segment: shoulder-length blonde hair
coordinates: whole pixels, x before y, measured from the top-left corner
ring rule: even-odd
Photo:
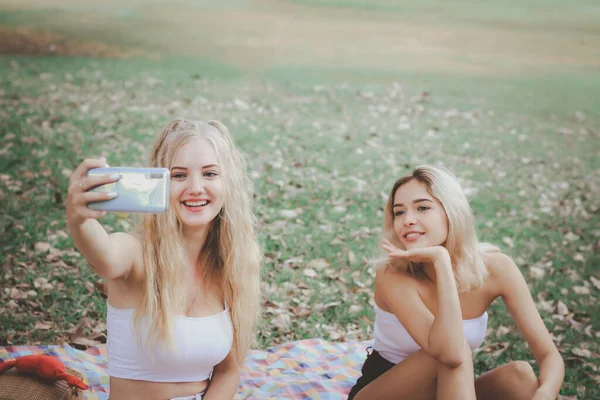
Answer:
[[[458,289],[464,291],[481,286],[489,274],[482,255],[487,252],[500,250],[496,247],[485,243],[479,243],[476,235],[471,207],[457,178],[447,170],[431,166],[420,166],[413,170],[412,174],[400,178],[394,184],[388,198],[384,213],[383,238],[388,240],[398,247],[404,249],[394,230],[394,220],[393,207],[396,191],[403,185],[413,180],[418,181],[426,185],[428,192],[441,203],[447,215],[448,227],[448,235],[444,246],[449,252]],[[383,256],[377,263],[377,267],[390,266],[406,270],[414,276],[423,277],[422,269],[414,267],[413,263],[400,260],[393,260]]]
[[[150,159],[151,167],[171,168],[178,152],[183,145],[197,138],[206,139],[214,148],[220,168],[225,192],[224,204],[220,212],[212,222],[201,252],[205,268],[203,282],[216,282],[230,311],[233,328],[233,349],[239,361],[243,360],[253,343],[256,324],[260,315],[260,266],[262,258],[255,231],[256,221],[251,209],[250,182],[247,176],[245,162],[226,127],[218,121],[190,121],[177,118],[166,127],[155,142]],[[141,237],[143,253],[143,302],[135,313],[134,322],[137,328],[146,316],[154,324],[147,342],[153,345],[162,342],[172,345],[172,316],[176,313],[184,314],[186,299],[184,295],[185,277],[181,272],[187,264],[181,224],[171,207],[168,212],[161,214],[148,214],[143,217]]]

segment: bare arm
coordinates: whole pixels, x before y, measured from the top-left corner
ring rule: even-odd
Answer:
[[[500,292],[508,310],[514,319],[517,326],[531,349],[539,367],[539,375],[540,385],[534,397],[536,399],[555,399],[558,395],[564,379],[564,362],[536,308],[529,289],[521,272],[512,260],[506,255],[499,253],[490,257],[489,264],[500,285]]]
[[[102,217],[106,213],[88,208],[87,204],[94,201],[107,200],[113,198],[108,193],[90,192],[85,191],[100,184],[115,182],[118,178],[109,176],[86,177],[87,170],[106,165],[103,159],[90,159],[84,161],[72,174],[69,185],[66,208],[67,229],[75,245],[95,271],[102,277],[109,279],[114,279],[128,274],[141,247],[138,240],[129,234],[121,233],[109,234],[96,219]]]
[[[92,219],[88,219],[82,224],[72,226],[68,224],[68,230],[76,246],[81,253],[98,275],[107,279],[114,279],[127,276],[134,265],[135,258],[141,251],[141,246],[138,240],[134,237],[126,233],[114,233],[109,235],[99,222]]]
[[[436,270],[438,309],[435,318],[422,301],[413,278],[397,271],[385,271],[387,277],[378,280],[384,300],[411,336],[421,347],[424,351],[441,362],[450,366],[458,366],[463,362],[465,341],[463,329],[462,316],[458,294],[447,250],[440,246],[415,249],[408,251],[399,249],[388,243],[384,243],[384,247],[389,253],[391,257],[401,258],[417,262],[433,262]]]
[[[441,259],[435,267],[438,309],[429,333],[428,343],[432,353],[439,355],[439,360],[445,364],[457,366],[463,362],[462,358],[464,353],[463,349],[465,341],[462,315],[456,283],[452,269],[449,256],[448,259]]]
[[[241,363],[237,362],[233,349],[226,358],[214,368],[213,374],[206,394],[204,398],[207,400],[229,400],[233,399],[237,391],[238,386],[241,373]]]

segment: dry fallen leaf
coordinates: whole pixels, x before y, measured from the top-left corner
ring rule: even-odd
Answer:
[[[481,352],[492,355],[492,356],[496,357],[503,353],[510,346],[510,342],[505,341],[507,342],[501,342],[491,343],[484,346],[476,350],[479,352]]]
[[[511,328],[509,327],[504,326],[500,325],[496,331],[495,335],[496,337],[497,338],[501,338],[499,337],[504,336],[511,331]]]
[[[329,267],[330,264],[325,259],[321,258],[319,259],[311,260],[308,264],[307,266],[314,269],[319,270]]]
[[[34,248],[37,253],[44,253],[50,250],[50,244],[47,242],[40,242],[36,243]]]
[[[282,331],[286,332],[289,331],[291,320],[290,322],[290,318],[288,314],[281,313],[271,320],[271,324],[275,327]]]
[[[591,358],[592,354],[590,350],[581,348],[572,348],[571,350],[573,354],[574,354],[580,357],[587,358]]]
[[[577,294],[589,295],[591,293],[589,288],[584,286],[575,286],[571,289]]]
[[[348,310],[351,314],[354,314],[360,312],[363,308],[362,306],[356,305],[354,304],[350,306]]]
[[[513,248],[514,247],[514,243],[512,239],[508,237],[503,237],[502,242],[508,246],[509,248]]]
[[[45,278],[43,277],[39,277],[34,280],[34,287],[36,288],[38,288],[43,287],[41,286],[45,284],[49,281]]]
[[[91,347],[92,346],[97,346],[103,344],[102,342],[84,337],[76,337],[75,339],[71,340],[72,343],[77,344],[83,346]]]
[[[350,265],[353,265],[357,263],[357,259],[353,251],[351,250],[349,250],[348,255],[348,261]]]
[[[10,295],[13,300],[15,300],[26,299],[28,296],[29,295],[25,292],[19,289],[15,288],[11,288],[10,291]],[[6,289],[7,291],[10,289]]]
[[[307,268],[303,270],[303,275],[304,275],[310,278],[314,278],[318,275],[316,271],[315,270],[310,268]]]
[[[53,327],[52,323],[42,322],[36,322],[35,326],[34,327],[35,330],[48,330],[52,328]]]
[[[568,314],[569,312],[568,308],[567,307],[563,302],[559,300],[557,303],[557,311],[558,315],[564,316]]]
[[[279,211],[279,215],[283,218],[290,219],[295,218],[299,215],[299,211],[297,209],[294,209],[290,210],[283,210]]]
[[[535,266],[531,266],[529,269],[529,276],[530,278],[538,280],[538,279],[542,279],[545,277],[546,273],[544,269]]]
[[[570,242],[571,242],[575,241],[579,239],[579,236],[576,234],[570,231],[565,235],[565,239]]]

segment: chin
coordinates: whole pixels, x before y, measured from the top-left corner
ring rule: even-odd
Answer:
[[[426,243],[405,243],[405,247],[407,250],[417,248],[423,248],[428,247],[430,246]]]
[[[206,218],[183,218],[181,221],[184,226],[192,228],[201,228],[210,225],[210,224],[214,218],[210,219]]]
[[[429,247],[433,247],[438,245],[442,245],[439,243],[431,243],[430,241],[426,240],[419,240],[421,241],[414,242],[404,243],[406,249],[424,248]]]
[[[198,217],[195,218],[193,217],[182,215],[178,215],[178,219],[181,224],[187,228],[201,228],[206,226],[210,224],[214,218],[210,218],[206,216]]]

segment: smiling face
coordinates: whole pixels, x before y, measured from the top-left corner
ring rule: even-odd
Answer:
[[[203,138],[195,138],[182,146],[175,157],[171,171],[170,196],[171,206],[185,229],[206,229],[223,208],[225,193],[221,172],[216,153],[211,142]]]
[[[398,188],[394,196],[393,207],[392,209],[394,217],[393,224],[394,230],[400,242],[404,245],[406,249],[442,245],[446,242],[448,235],[448,219],[446,213],[442,204],[429,193],[425,184],[415,179],[413,179]]]

